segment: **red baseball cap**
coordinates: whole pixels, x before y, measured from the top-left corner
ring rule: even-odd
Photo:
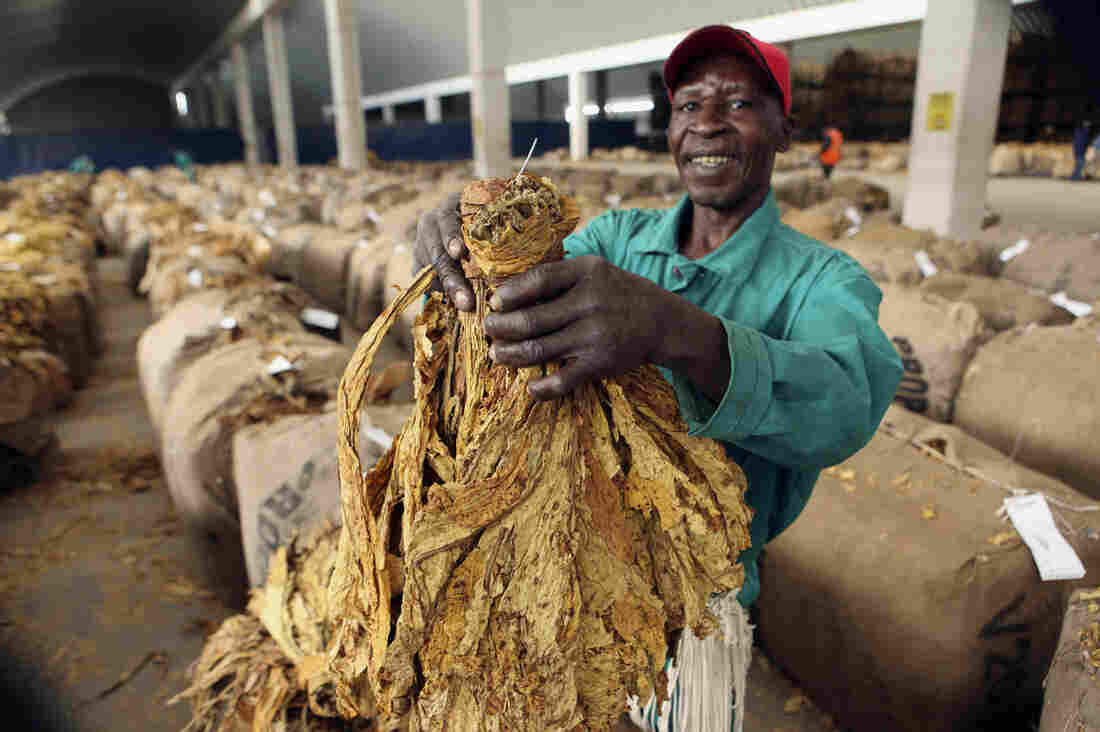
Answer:
[[[724,53],[744,56],[754,61],[763,69],[774,84],[782,100],[785,115],[791,111],[791,90],[789,61],[787,55],[780,48],[753,38],[748,32],[725,25],[709,25],[691,32],[677,45],[665,62],[663,72],[666,87],[671,98],[679,77],[692,62],[704,57]]]

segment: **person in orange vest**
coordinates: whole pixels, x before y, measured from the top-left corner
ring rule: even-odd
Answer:
[[[843,142],[843,135],[839,130],[833,127],[829,127],[824,129],[823,140],[823,144],[819,156],[825,179],[829,178],[833,169],[839,161],[841,156],[841,149]]]

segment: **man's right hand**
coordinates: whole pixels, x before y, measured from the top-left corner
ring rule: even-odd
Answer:
[[[437,208],[422,215],[418,221],[416,239],[413,250],[415,272],[430,264],[435,271],[436,277],[447,297],[459,310],[472,311],[474,307],[474,297],[471,287],[458,263],[467,253],[462,237],[459,210],[460,194],[456,193],[446,198]]]

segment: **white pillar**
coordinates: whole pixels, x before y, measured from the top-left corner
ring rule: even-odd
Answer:
[[[432,95],[425,98],[425,114],[426,122],[431,123],[438,123],[442,121],[442,115],[441,98],[437,95]]]
[[[383,124],[388,125],[395,125],[395,109],[393,104],[382,106],[382,116]]]
[[[511,171],[510,103],[505,71],[507,61],[508,25],[501,17],[508,12],[503,0],[467,0],[468,42],[468,57],[472,82],[471,111],[473,133],[474,175],[479,178],[508,176]]]
[[[218,128],[230,128],[229,106],[224,87],[219,73],[213,72],[205,76],[204,82],[209,92],[212,104],[213,117],[212,124]]]
[[[367,162],[367,142],[365,121],[361,101],[362,94],[359,43],[358,0],[325,0],[325,13],[333,94],[333,102],[338,148],[338,160],[340,167],[356,170],[365,169]]]
[[[572,115],[569,121],[570,139],[570,156],[572,160],[583,160],[589,157],[588,118],[583,109],[588,100],[588,72],[570,72],[568,79],[568,103],[572,110]]]
[[[909,184],[903,215],[905,225],[915,228],[930,228],[940,235],[972,239],[980,230],[985,200],[988,164],[996,130],[1012,11],[1011,0],[930,0],[922,28],[909,161]]]
[[[254,111],[247,57],[244,48],[240,43],[235,43],[231,52],[234,69],[234,83],[236,95],[237,111],[240,131],[244,144],[245,162],[251,166],[259,163],[258,135]]]
[[[279,165],[285,168],[297,167],[297,154],[296,129],[294,120],[285,34],[282,16],[276,13],[269,13],[263,17],[263,31],[265,52],[277,146]]]

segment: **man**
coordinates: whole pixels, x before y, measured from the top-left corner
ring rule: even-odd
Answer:
[[[822,140],[822,147],[819,153],[819,159],[821,163],[824,176],[827,181],[830,178],[832,171],[839,162],[841,157],[841,149],[843,141],[843,135],[839,130],[833,127],[828,127],[823,131]]]
[[[1076,130],[1072,142],[1072,147],[1075,160],[1075,166],[1072,174],[1070,180],[1081,180],[1083,171],[1086,164],[1086,155],[1094,134],[1093,125],[1092,120],[1083,120]]]
[[[681,412],[692,433],[719,440],[748,476],[748,502],[753,509],[752,547],[741,555],[747,578],[737,599],[747,609],[760,593],[757,562],[761,549],[799,515],[822,468],[842,461],[868,442],[891,400],[902,374],[899,356],[876,322],[880,291],[855,260],[781,224],[770,182],[776,152],[788,149],[791,135],[789,65],[782,51],[727,26],[709,26],[691,33],[666,60],[663,76],[673,103],[667,141],[688,194],[671,211],[621,210],[606,213],[566,239],[567,259],[519,274],[497,288],[485,326],[496,362],[517,367],[562,360],[563,368],[529,386],[537,399],[556,398],[593,379],[612,377],[647,362],[658,365],[678,394]],[[420,220],[414,257],[420,264],[433,263],[447,297],[461,310],[472,309],[472,294],[455,260],[464,255],[454,197]],[[650,709],[644,724],[663,727]]]

